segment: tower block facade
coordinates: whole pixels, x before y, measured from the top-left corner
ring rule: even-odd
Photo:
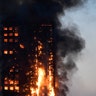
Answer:
[[[3,40],[2,39],[3,44],[2,42],[3,47],[2,51],[3,55],[2,54],[3,59],[2,72],[2,85],[3,95],[5,96],[9,96],[8,94],[15,96],[12,94],[16,93],[15,94],[19,93],[19,64],[17,60],[17,57],[19,45],[19,32],[18,27],[14,26],[3,26],[2,30],[2,34]]]
[[[3,69],[2,74],[3,74],[2,81],[3,79],[2,88],[4,96],[55,96],[55,72],[56,72],[55,68],[56,58],[55,60],[56,55],[55,41],[54,37],[53,26],[52,24],[34,24],[27,30],[28,32],[25,30],[22,31],[22,27],[12,26],[3,26],[3,51],[2,51],[4,59],[3,65]],[[5,95],[8,94],[10,95]],[[26,29],[25,27],[24,29]]]

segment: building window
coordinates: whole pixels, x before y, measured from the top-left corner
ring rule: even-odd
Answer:
[[[9,35],[6,33],[4,33],[5,38],[7,36]]]
[[[16,32],[17,33],[14,33],[15,38],[16,37],[20,35]]]
[[[4,42],[8,42],[8,39],[4,39]]]
[[[4,90],[8,90],[8,86],[4,86]]]
[[[4,84],[8,84],[10,82],[6,81],[5,80]]]
[[[19,81],[15,81],[14,84],[17,85],[19,84]]]
[[[10,90],[14,90],[14,87],[12,86],[10,86]]]
[[[10,80],[10,85],[15,83],[13,81],[13,80]]]
[[[4,50],[4,54],[8,54],[8,50]]]
[[[9,39],[9,42],[13,42],[13,39]]]
[[[10,49],[9,54],[13,54],[13,51],[11,50]]]
[[[19,86],[15,86],[15,90],[18,91],[19,91]]]
[[[4,27],[4,30],[8,30],[8,28],[6,27]]]
[[[9,33],[9,36],[13,36],[13,33]]]
[[[13,30],[13,28],[11,27],[9,27],[9,30]]]

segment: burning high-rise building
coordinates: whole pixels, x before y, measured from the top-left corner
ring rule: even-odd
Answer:
[[[3,59],[2,80],[3,81],[2,84],[3,96],[44,96],[55,96],[55,78],[56,54],[55,40],[53,31],[53,27],[54,27],[51,23],[37,24],[31,25],[27,30],[30,28],[30,31],[25,33],[24,34],[25,30],[22,30],[22,25],[20,26],[13,25],[15,24],[9,26],[4,23],[3,26],[2,30],[3,44],[3,51],[2,49],[3,56],[2,54]],[[27,41],[26,39],[27,37]]]

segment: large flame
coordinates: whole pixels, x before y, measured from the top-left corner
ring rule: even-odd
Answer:
[[[47,84],[48,92],[48,96],[55,96],[55,94],[53,84],[53,76],[49,76],[48,81],[48,86]]]
[[[38,75],[37,88],[31,87],[30,86],[31,96],[45,96],[43,91],[42,90],[44,87],[45,85],[48,91],[47,92],[48,96],[55,96],[54,88],[52,84],[53,80],[53,77],[51,76],[47,77],[49,78],[44,78],[46,77],[45,74],[45,69],[43,68],[38,68]],[[46,81],[48,81],[47,83],[46,85]]]
[[[35,55],[35,61],[34,59],[35,62],[34,67],[33,67],[35,71],[33,71],[35,75],[33,77],[32,76],[33,75],[29,75],[30,77],[30,79],[32,78],[31,77],[33,78],[34,77],[35,78],[37,79],[33,79],[31,80],[30,80],[30,88],[30,92],[28,96],[46,96],[47,93],[47,96],[55,96],[54,83],[54,71],[52,63],[53,65],[52,60],[53,62],[53,54],[54,53],[50,52],[48,58],[47,69],[45,68],[43,62],[38,59],[39,57],[37,56],[43,57],[44,53],[43,55],[44,52],[42,51],[43,47],[43,46],[42,42],[37,40],[38,44],[38,45],[35,49],[35,50],[37,53]]]
[[[38,68],[38,82],[37,83],[38,87],[37,92],[37,96],[41,96],[39,95],[40,93],[40,89],[43,85],[45,74],[45,70],[42,68]]]

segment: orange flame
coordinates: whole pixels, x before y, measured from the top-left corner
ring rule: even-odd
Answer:
[[[49,81],[48,84],[49,82],[48,87],[49,93],[48,91],[48,96],[55,96],[54,88],[52,84],[53,82],[53,76],[49,76],[48,81]]]
[[[35,49],[35,52],[36,50],[37,54],[35,54],[35,61],[34,59],[35,63],[34,67],[35,69],[35,73],[34,71],[35,76],[33,76],[37,78],[35,80],[37,81],[33,81],[33,85],[31,84],[32,82],[30,84],[30,92],[28,96],[45,96],[46,93],[47,95],[48,96],[55,96],[55,91],[54,86],[55,88],[54,83],[54,73],[53,75],[54,71],[53,73],[54,70],[51,68],[53,68],[50,64],[52,63],[53,59],[53,54],[54,53],[50,52],[50,55],[48,59],[48,65],[49,63],[48,68],[47,70],[46,70],[42,63],[44,62],[40,61],[39,62],[38,56],[42,56],[41,57],[44,55],[42,49],[43,49],[43,45],[41,41],[38,41],[38,45]],[[37,39],[35,38],[34,38],[35,40]],[[22,45],[21,47],[23,47]]]
[[[38,75],[37,88],[36,89],[34,88],[30,88],[31,92],[31,95],[34,96],[41,96],[40,93],[41,90],[40,90],[43,85],[43,83],[45,76],[45,70],[42,68],[38,68]]]
[[[39,96],[40,90],[41,85],[42,86],[44,80],[45,74],[45,70],[42,68],[38,68],[38,82],[37,83],[38,87],[37,92],[37,96]]]
[[[24,49],[26,47],[22,44],[19,45],[21,49]]]
[[[30,88],[31,94],[31,96],[44,96],[42,90],[43,87],[46,86],[48,90],[48,96],[55,96],[54,88],[52,84],[53,82],[53,77],[52,76],[48,76],[50,77],[45,79],[45,72],[44,68],[38,68],[37,72],[38,70],[38,75],[37,88],[32,87]],[[48,81],[48,83],[45,82]]]

